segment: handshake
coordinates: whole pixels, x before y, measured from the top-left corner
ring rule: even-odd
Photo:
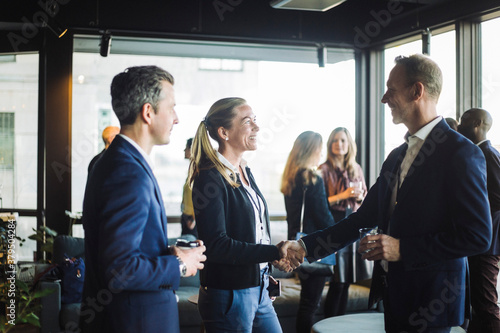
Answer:
[[[303,262],[306,255],[306,251],[299,242],[295,241],[283,241],[276,245],[280,252],[281,259],[272,262],[273,266],[277,268],[282,271],[290,272],[299,267],[302,262]]]

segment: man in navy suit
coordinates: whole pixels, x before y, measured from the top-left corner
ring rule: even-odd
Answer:
[[[179,122],[174,108],[175,102],[172,76],[164,70],[155,66],[130,67],[115,77],[111,85],[112,106],[120,122],[120,132],[92,170],[86,186],[83,211],[83,223],[85,231],[86,274],[80,321],[84,332],[134,332],[179,332],[177,300],[174,291],[178,288],[181,277],[194,275],[203,266],[205,246],[199,240],[197,248],[185,250],[175,247],[168,247],[166,214],[160,190],[152,170],[149,155],[154,145],[168,145],[173,125]]]
[[[309,261],[314,261],[351,243],[359,237],[359,228],[379,226],[386,234],[364,237],[358,250],[365,253],[362,258],[375,261],[370,298],[371,303],[383,298],[385,325],[386,332],[450,332],[452,327],[461,325],[465,320],[467,256],[481,253],[489,248],[491,237],[491,218],[487,199],[485,159],[480,149],[448,126],[443,118],[437,115],[436,107],[442,84],[442,74],[436,63],[424,55],[413,55],[409,57],[398,57],[387,81],[387,90],[382,99],[383,103],[388,104],[395,124],[404,124],[408,129],[404,144],[392,151],[384,163],[377,181],[369,191],[359,210],[330,228],[309,235],[296,242],[288,242],[281,244],[282,255],[287,254],[293,268],[305,255]]]
[[[490,248],[482,254],[469,257],[472,313],[472,319],[468,329],[468,333],[493,333],[500,332],[500,318],[499,309],[497,304],[498,298],[496,287],[499,270],[500,252],[500,158],[500,154],[491,144],[486,136],[492,125],[492,117],[486,110],[473,108],[463,114],[458,128],[459,132],[469,139],[481,149],[486,159],[487,179],[487,187],[493,225],[492,242]]]

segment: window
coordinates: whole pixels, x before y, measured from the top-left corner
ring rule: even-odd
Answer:
[[[38,54],[18,54],[14,55],[0,55],[0,208],[7,209],[14,212],[19,209],[36,209],[37,195],[37,157],[36,153],[38,130]],[[19,237],[26,238],[33,233],[31,228],[36,228],[36,218],[20,216],[18,220],[16,232]],[[16,255],[18,260],[33,260],[33,253],[36,249],[36,242],[29,240],[21,247],[17,247]]]
[[[493,146],[500,150],[500,65],[498,58],[498,31],[500,31],[500,17],[492,20],[481,23],[482,41],[481,39],[482,51],[482,107],[490,113],[493,119],[493,124],[487,136]]]
[[[14,166],[14,112],[0,112],[0,170],[12,170]]]
[[[113,77],[129,66],[155,64],[171,72],[175,78],[176,108],[180,121],[174,128],[171,143],[166,146],[158,146],[153,149],[152,156],[168,215],[179,216],[183,184],[187,175],[188,165],[183,152],[187,138],[193,137],[200,122],[215,101],[228,96],[237,96],[245,98],[253,109],[259,121],[260,131],[258,135],[259,145],[256,152],[249,153],[244,157],[248,162],[267,201],[271,215],[285,215],[284,200],[280,190],[281,175],[289,152],[297,136],[303,131],[312,130],[320,133],[325,143],[330,133],[335,127],[345,126],[355,135],[355,82],[353,53],[337,56],[329,54],[327,59],[336,60],[323,68],[318,68],[315,48],[310,49],[310,61],[275,61],[279,54],[283,57],[290,57],[291,51],[268,55],[265,49],[245,53],[249,55],[258,54],[263,60],[246,59],[243,54],[240,59],[225,60],[219,57],[212,61],[202,58],[206,48],[199,48],[200,58],[194,57],[110,54],[107,58],[91,53],[75,52],[73,60],[74,67],[73,106],[73,137],[72,210],[81,211],[87,173],[88,162],[100,151],[98,145],[100,139],[99,126],[102,117],[98,110],[105,109],[111,110],[109,86]],[[231,54],[241,54],[237,46],[233,46]],[[113,113],[110,124],[119,125]]]

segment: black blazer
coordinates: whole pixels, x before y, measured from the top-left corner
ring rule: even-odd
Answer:
[[[201,240],[205,243],[207,260],[204,269],[200,271],[200,281],[202,286],[220,289],[241,289],[260,286],[260,272],[259,263],[268,262],[281,259],[276,246],[270,245],[256,244],[256,224],[254,210],[250,200],[242,185],[236,188],[232,187],[215,168],[206,170],[202,170],[199,175],[195,178],[193,186],[193,203],[199,236]],[[264,203],[265,215],[265,222],[269,231],[270,227],[267,205],[262,194],[258,188],[251,172],[247,166],[246,170],[251,186]],[[238,183],[241,183],[238,177]]]
[[[296,235],[300,230],[300,223],[303,201],[305,195],[304,207],[303,228],[302,232],[307,234],[327,228],[335,223],[334,219],[329,209],[323,180],[320,176],[316,175],[316,183],[304,186],[304,178],[303,174],[304,170],[300,170],[295,177],[295,186],[290,196],[284,196],[287,215],[288,231],[288,239],[295,239]],[[307,189],[304,194],[304,188]]]

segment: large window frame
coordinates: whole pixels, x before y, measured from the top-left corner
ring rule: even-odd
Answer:
[[[45,218],[49,226],[59,230],[65,230],[67,218],[63,210],[71,208],[71,183],[64,177],[61,181],[52,175],[48,175],[48,169],[52,168],[51,163],[63,161],[71,154],[70,143],[71,109],[68,100],[71,95],[71,61],[73,49],[73,37],[71,32],[56,42],[55,38],[43,31],[33,42],[22,49],[25,51],[36,52],[40,51],[39,94],[39,115],[37,179],[37,210],[17,210],[21,216],[36,216],[38,225],[44,224]],[[367,173],[368,184],[373,184],[383,161],[383,152],[380,148],[380,141],[383,136],[383,126],[379,116],[383,113],[380,101],[380,91],[385,85],[383,77],[383,58],[382,54],[384,45],[378,44],[368,49],[356,50],[356,91],[357,133],[361,164]],[[481,88],[480,57],[467,55],[470,50],[478,50],[480,43],[480,22],[500,16],[500,10],[486,15],[459,21],[454,25],[457,32],[457,78],[457,118],[469,107],[481,105]],[[46,133],[55,127],[59,128],[57,133]],[[4,207],[1,211],[13,211],[12,207]],[[92,47],[98,50],[98,41]],[[62,164],[70,170],[72,165]],[[3,47],[2,52],[12,52]]]
[[[287,157],[276,166],[268,165],[265,173],[257,173],[260,166],[268,164],[263,156],[267,154],[271,158],[276,155],[283,155],[286,149],[290,149],[296,136],[283,143],[280,134],[286,127],[296,135],[305,130],[314,130],[321,133],[325,142],[334,126],[346,126],[355,135],[355,106],[354,51],[349,49],[327,48],[326,68],[318,68],[317,47],[268,45],[241,43],[204,42],[120,37],[114,38],[109,58],[102,58],[97,53],[99,41],[99,36],[79,35],[74,38],[74,63],[83,62],[85,66],[81,70],[89,70],[87,64],[92,64],[93,68],[97,68],[107,61],[122,67],[114,68],[113,76],[130,65],[126,57],[137,58],[133,65],[155,63],[169,70],[174,61],[198,59],[198,66],[203,65],[198,71],[204,78],[222,71],[235,72],[237,77],[249,65],[255,79],[256,90],[243,87],[242,91],[254,91],[253,96],[245,96],[259,118],[259,147],[256,154],[245,154],[258,180],[262,183],[260,187],[266,196],[273,219],[284,219],[285,210],[282,195],[279,191],[279,180]],[[182,189],[182,183],[177,184],[167,180],[160,181],[162,173],[169,172],[168,178],[178,178],[177,183],[185,178],[186,172],[171,173],[186,164],[179,155],[184,148],[186,139],[193,136],[197,127],[185,127],[183,123],[195,121],[184,117],[187,106],[195,119],[203,119],[195,105],[184,105],[183,98],[188,93],[203,96],[203,91],[194,83],[188,88],[185,83],[193,80],[190,76],[192,69],[184,75],[176,76],[177,108],[181,123],[175,127],[175,139],[165,148],[154,149],[152,157],[159,151],[172,161],[169,168],[155,167],[164,198],[170,221],[177,221],[180,214],[180,194],[178,205],[173,201],[175,189]],[[95,128],[84,130],[84,122],[92,117],[92,105],[85,105],[85,120],[74,108],[75,127],[73,127],[73,161],[78,169],[73,175],[73,196],[72,208],[77,210],[83,200],[84,183],[76,180],[85,171],[80,163],[83,150],[79,145],[79,141],[87,141],[101,132],[91,135]],[[324,85],[332,86],[332,91],[340,90],[352,86],[352,101],[350,107],[341,107],[346,102],[333,100],[320,82],[325,78],[326,73],[330,73]],[[73,81],[74,105],[80,105],[88,100],[80,91],[79,79],[86,80],[85,76],[75,72]],[[327,105],[315,108],[314,112],[306,111],[308,107],[317,104],[312,101],[324,99],[325,104],[329,101],[330,111],[337,112],[339,117],[335,118],[328,114],[321,115],[320,110],[325,109]],[[295,126],[287,117],[302,104],[300,117],[306,118]],[[339,74],[346,60],[352,60],[350,67],[352,75]],[[331,119],[330,128],[324,121],[314,125],[310,113],[316,113],[316,118]],[[106,79],[106,84],[97,91],[110,95],[107,91],[112,76]],[[353,120],[350,124],[341,121],[350,109]],[[225,59],[225,69],[221,67],[216,72],[214,66],[223,63],[219,59]],[[202,111],[204,115],[216,98],[212,98]],[[184,65],[180,64],[173,67],[197,66],[190,60]],[[290,103],[288,111],[279,109],[284,103]],[[283,76],[283,84],[270,83]],[[229,80],[232,73],[221,75]],[[253,159],[259,160],[258,164],[251,165]],[[337,99],[347,95],[337,93]],[[315,81],[318,89],[312,91]],[[97,70],[100,76],[105,75],[102,71]],[[192,135],[184,133],[191,129]],[[273,152],[274,149],[280,149],[279,153]],[[302,127],[297,133],[295,127]],[[339,83],[331,84],[332,79]],[[338,65],[334,72],[332,66]],[[287,66],[288,70],[281,70]],[[96,78],[89,80],[95,82]]]

